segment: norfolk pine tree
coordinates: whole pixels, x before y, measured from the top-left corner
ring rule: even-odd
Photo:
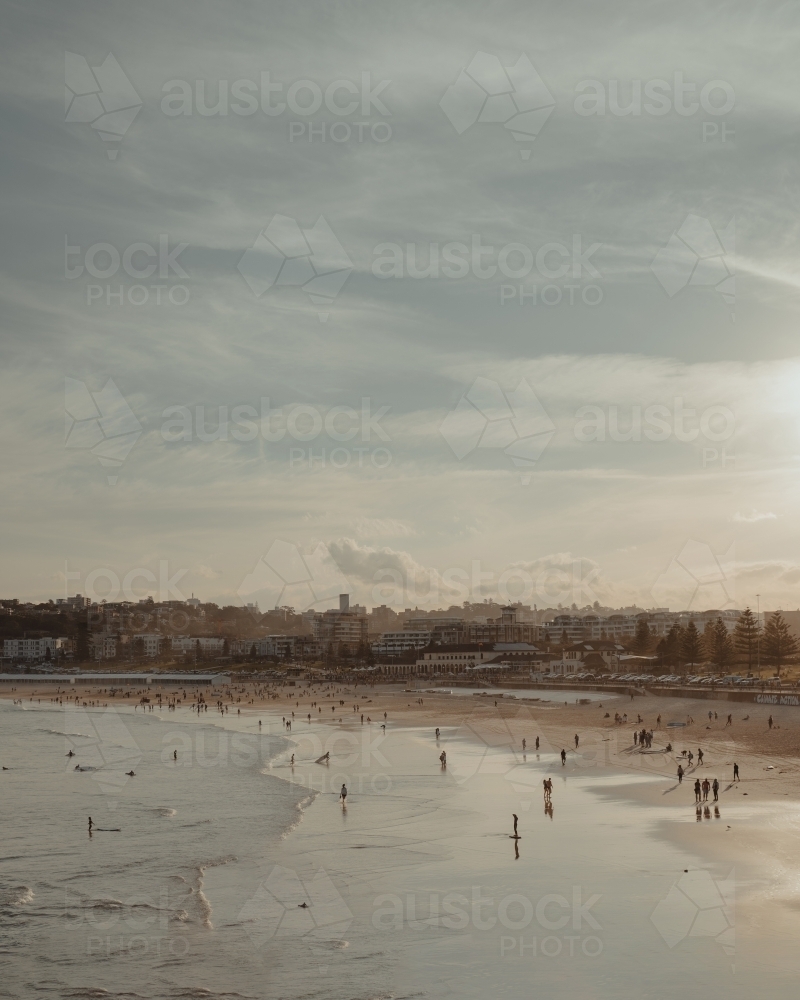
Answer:
[[[748,606],[738,620],[734,629],[733,636],[736,651],[747,656],[748,672],[752,672],[753,662],[757,652],[760,635],[760,624]]]
[[[690,621],[684,631],[682,639],[682,653],[684,662],[693,667],[697,661],[701,658],[701,638],[694,621]]]
[[[781,667],[786,660],[796,654],[798,650],[798,641],[790,631],[788,625],[778,610],[769,617],[764,630],[763,646],[766,659],[776,667],[779,677]]]
[[[727,667],[732,661],[734,654],[734,649],[733,642],[724,621],[720,618],[717,618],[713,626],[712,641],[712,657],[715,663],[721,668]]]

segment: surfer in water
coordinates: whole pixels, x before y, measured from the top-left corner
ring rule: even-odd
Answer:
[[[91,816],[89,816],[88,819],[88,828],[90,834],[92,831],[93,826],[93,822]]]
[[[330,756],[329,752],[327,752],[315,761],[315,762],[319,764],[324,763],[328,763]]]
[[[514,833],[513,835],[514,839],[519,839],[518,834],[518,818],[517,814],[512,814],[513,818]]]
[[[65,755],[68,757],[76,756],[75,755],[75,753],[71,750]]]

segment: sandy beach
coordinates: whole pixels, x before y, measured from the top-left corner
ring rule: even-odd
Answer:
[[[233,984],[244,994],[266,974],[272,996],[485,996],[501,975],[509,996],[521,995],[533,974],[543,986],[595,996],[671,996],[687,976],[715,995],[742,996],[754,990],[767,962],[776,996],[788,989],[793,971],[790,942],[800,928],[798,726],[791,708],[766,707],[679,699],[613,697],[577,705],[582,692],[503,695],[328,686],[203,691],[208,710],[197,713],[189,697],[172,711],[157,708],[154,685],[149,706],[134,705],[138,695],[112,699],[87,687],[70,707],[45,686],[4,697],[2,721],[40,732],[43,716],[68,723],[48,727],[75,750],[78,772],[59,745],[24,780],[28,804],[48,768],[51,781],[71,783],[72,797],[58,817],[41,810],[59,831],[85,822],[84,806],[120,830],[114,850],[133,862],[143,847],[128,834],[144,812],[174,825],[192,811],[191,830],[214,829],[214,859],[190,860],[202,874],[175,907],[188,962],[170,960],[220,989]],[[42,889],[19,861],[5,861],[2,878],[30,887],[34,905]],[[694,780],[719,778],[719,800],[694,805]],[[137,754],[133,777],[101,749],[107,741]],[[8,791],[21,776],[24,757],[6,745]],[[623,958],[632,949],[646,955],[645,991]],[[113,991],[113,962],[92,968],[89,982]],[[246,825],[225,828],[224,817],[239,807],[242,792],[249,799]],[[633,730],[654,729],[652,754],[633,744]],[[64,988],[87,982],[84,966],[64,976]],[[260,806],[259,780],[271,783],[268,813]],[[97,934],[78,940],[80,951],[98,951]],[[543,780],[554,782],[550,810],[543,807]],[[137,880],[127,866],[123,879],[128,895],[137,891]],[[103,850],[102,834],[89,840],[90,851]],[[113,735],[102,734],[110,720],[122,727]],[[513,813],[518,817],[520,840],[513,840]],[[680,761],[687,773],[680,785],[675,776]],[[741,781],[732,782],[733,763],[739,763]],[[165,972],[153,956],[153,976]],[[692,749],[693,765],[678,754]]]

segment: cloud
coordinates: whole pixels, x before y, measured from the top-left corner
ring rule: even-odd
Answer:
[[[760,512],[754,509],[748,513],[737,512],[732,516],[732,521],[740,523],[753,523],[765,520],[777,520],[777,515],[772,512]]]

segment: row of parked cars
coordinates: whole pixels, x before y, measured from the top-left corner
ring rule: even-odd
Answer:
[[[781,682],[778,678],[763,679],[735,674],[729,675],[679,675],[675,674],[661,675],[630,673],[616,673],[595,675],[591,671],[567,675],[564,679],[571,682],[593,682],[641,685],[669,685],[715,687],[757,687],[764,686],[781,688]]]

